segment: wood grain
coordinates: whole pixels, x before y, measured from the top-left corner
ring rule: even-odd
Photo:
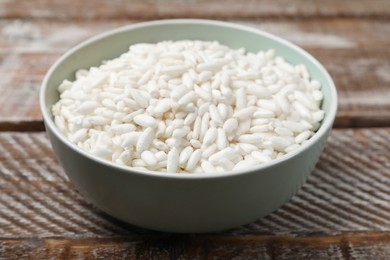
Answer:
[[[307,0],[297,0],[293,1],[281,0],[272,1],[264,0],[249,0],[239,1],[229,0],[221,2],[220,0],[194,0],[190,1],[180,0],[156,1],[144,1],[140,0],[124,1],[120,0],[106,1],[102,0],[92,1],[78,1],[74,0],[66,1],[60,1],[41,0],[37,1],[0,1],[0,17],[10,19],[18,18],[61,19],[116,19],[120,18],[141,19],[176,18],[182,18],[182,17],[223,19],[234,18],[268,18],[275,17],[279,18],[308,17],[313,17],[317,19],[323,17],[349,17],[378,18],[376,17],[388,18],[390,14],[390,6],[387,0],[346,0],[342,1],[334,0],[315,1]]]
[[[383,126],[390,126],[390,75],[390,50],[385,46],[390,46],[390,22],[386,20],[326,19],[308,21],[303,20],[285,21],[266,21],[256,20],[249,22],[238,20],[232,21],[262,29],[283,37],[303,47],[316,57],[329,70],[335,81],[339,94],[339,110],[336,122],[336,127]],[[38,103],[38,92],[40,84],[49,66],[64,52],[70,47],[91,36],[109,29],[134,22],[126,20],[96,21],[54,21],[49,23],[42,21],[14,21],[0,23],[0,103],[2,107],[0,111],[0,130],[21,130],[20,125],[27,126],[33,130],[42,130],[43,126],[40,122],[41,118]]]
[[[388,0],[294,0],[245,0],[241,1],[229,0],[177,0],[155,1],[130,0],[94,1],[78,0],[58,1],[46,0],[24,1],[0,0],[0,259],[247,259],[388,259],[390,255],[390,52],[390,4]],[[278,35],[299,45],[315,56],[330,72],[338,88],[340,106],[334,126],[342,128],[333,130],[325,150],[312,174],[297,195],[275,212],[252,223],[219,233],[179,235],[150,231],[118,221],[86,202],[69,181],[55,157],[45,134],[38,104],[38,94],[41,82],[50,65],[65,51],[83,40],[106,30],[140,21],[164,18],[202,18],[226,20],[255,27]]]
[[[218,234],[239,236],[256,235],[279,235],[302,236],[335,235],[345,232],[365,231],[390,232],[390,148],[388,144],[390,140],[390,128],[374,128],[370,129],[342,129],[333,131],[325,151],[311,176],[297,195],[277,211],[253,223]],[[0,238],[62,237],[95,238],[148,235],[159,236],[159,233],[131,226],[111,218],[84,200],[70,183],[55,159],[45,134],[41,133],[10,133],[2,132],[0,136]]]
[[[345,233],[335,236],[293,237],[284,235],[276,236],[264,236],[252,235],[240,237],[228,235],[182,235],[166,234],[116,238],[89,238],[85,239],[53,238],[37,238],[0,240],[0,257],[8,259],[95,259],[189,259],[231,259],[232,256],[236,259],[380,259],[386,259],[390,253],[390,234],[381,232],[360,232],[356,233]]]

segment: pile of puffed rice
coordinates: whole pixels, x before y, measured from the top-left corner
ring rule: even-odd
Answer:
[[[82,149],[94,155],[119,164],[141,169],[163,172],[220,172],[246,168],[268,162],[294,150],[311,137],[319,127],[325,113],[319,108],[323,97],[318,80],[311,80],[305,65],[293,65],[287,62],[281,57],[276,57],[273,50],[248,53],[243,49],[234,50],[217,42],[187,41],[168,41],[151,44],[142,43],[130,46],[129,51],[114,59],[103,62],[102,66],[78,70],[74,81],[65,80],[59,87],[60,99],[52,108],[56,125],[68,139]]]

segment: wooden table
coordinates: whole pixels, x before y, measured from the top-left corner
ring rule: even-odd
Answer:
[[[0,259],[102,258],[165,259],[294,259],[390,259],[390,53],[390,0],[325,0],[271,1],[259,0],[237,1],[203,0],[133,1],[85,1],[81,0],[55,1],[46,0],[24,1],[0,0]],[[253,223],[220,233],[189,235],[165,234],[142,229],[122,223],[105,214],[84,200],[68,180],[53,154],[44,130],[38,104],[40,83],[49,66],[66,50],[88,37],[112,28],[150,19],[188,17],[226,20],[259,28],[285,38],[301,46],[320,60],[330,72],[336,83],[340,97],[337,119],[325,151],[311,176],[298,194],[277,211]]]

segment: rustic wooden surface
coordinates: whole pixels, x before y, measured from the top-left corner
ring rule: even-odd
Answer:
[[[189,1],[181,0],[153,0],[149,1],[137,0],[132,0],[128,1],[118,0],[107,1],[103,0],[87,1],[88,0],[70,1],[58,1],[46,0],[22,1],[2,0],[0,3],[1,11],[0,16],[8,19],[25,18],[65,19],[109,19],[128,18],[145,19],[168,18],[184,18],[182,17],[224,19],[234,17],[251,19],[256,18],[271,18],[276,17],[303,18],[312,17],[316,18],[329,17],[360,17],[367,18],[388,17],[390,10],[389,2],[386,0],[346,0],[342,1],[336,0],[327,0],[323,1],[315,0],[296,0],[292,1],[284,0],[247,0],[243,1],[229,0],[224,1],[218,0],[193,0]]]
[[[23,1],[0,0],[0,259],[112,259],[294,259],[389,259],[390,255],[390,17],[390,2],[386,0],[301,0],[289,1],[285,0],[269,1],[265,0],[227,1],[215,0],[115,1],[55,1],[45,0]],[[150,19],[189,17],[227,20],[259,28],[283,37],[305,48],[323,63],[335,80],[339,95],[339,109],[334,129],[324,152],[314,171],[298,194],[277,211],[253,223],[224,232],[199,235],[175,235],[144,230],[118,221],[100,211],[84,200],[68,180],[55,158],[45,134],[38,105],[38,93],[41,81],[49,66],[66,50],[90,36],[119,26]]]
[[[390,82],[390,63],[390,49],[384,46],[390,46],[390,20],[367,20],[335,18],[319,20],[274,20],[268,21],[258,20],[231,20],[239,23],[248,25],[274,33],[300,45],[311,53],[322,62],[334,78],[340,96],[339,111],[336,122],[336,126],[344,127],[353,126],[385,126],[390,124],[390,90],[389,86]],[[64,21],[45,21],[32,19],[27,21],[21,20],[13,20],[0,22],[0,92],[0,102],[2,106],[0,113],[0,130],[21,130],[25,127],[37,130],[42,130],[41,117],[38,104],[38,92],[42,79],[50,65],[63,53],[70,47],[91,36],[109,29],[136,22],[132,20]]]

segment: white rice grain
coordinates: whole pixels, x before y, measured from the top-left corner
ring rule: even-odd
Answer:
[[[57,87],[61,98],[52,108],[54,121],[60,131],[72,142],[82,149],[98,157],[138,169],[165,172],[203,172],[214,173],[239,169],[243,169],[271,161],[299,148],[307,142],[318,128],[326,115],[320,108],[323,97],[320,81],[311,78],[306,67],[301,64],[289,64],[284,58],[277,56],[274,50],[260,51],[256,53],[246,53],[243,48],[235,50],[216,42],[194,41],[168,41],[156,43],[141,43],[130,46],[128,52],[115,59],[105,61],[101,66],[77,70],[74,81],[65,80]]]

